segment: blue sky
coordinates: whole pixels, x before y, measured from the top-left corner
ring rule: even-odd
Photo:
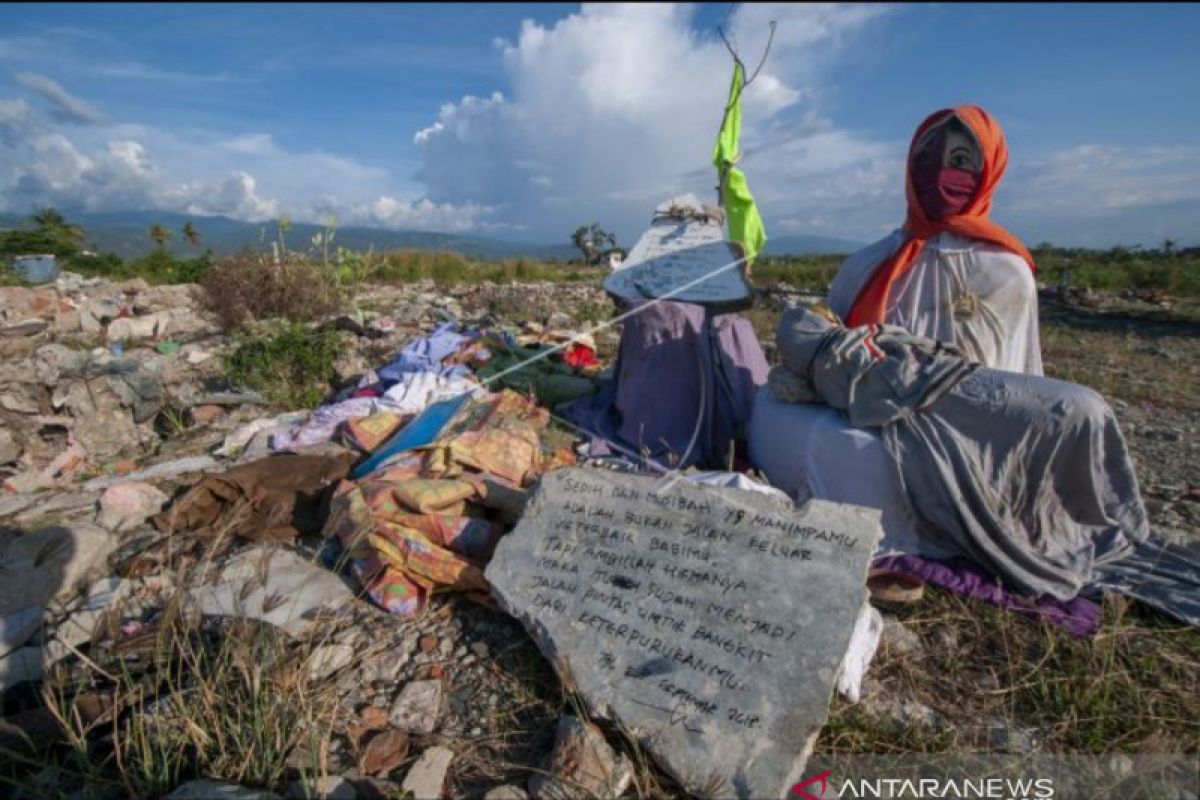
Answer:
[[[867,241],[895,226],[903,215],[903,154],[913,127],[931,110],[962,102],[980,103],[999,119],[1010,139],[1010,171],[997,197],[995,219],[1028,240],[1095,245],[1200,241],[1200,8],[1193,5],[706,5],[604,6],[499,4],[406,6],[143,5],[71,6],[30,4],[0,7],[0,206],[21,213],[37,202],[95,210],[156,209],[260,219],[283,214],[316,221],[335,214],[340,223],[457,231],[533,241],[562,241],[579,223],[598,221],[631,243],[658,201],[682,191],[711,192],[709,160],[731,65],[714,29],[725,24],[749,59],[760,50],[770,18],[780,23],[772,58],[746,99],[743,164],[773,236],[815,234]]]

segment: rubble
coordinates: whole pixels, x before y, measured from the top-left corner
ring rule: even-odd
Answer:
[[[436,746],[424,751],[416,763],[411,767],[402,784],[402,789],[406,792],[410,792],[415,800],[436,800],[442,796],[446,773],[454,756],[454,752],[446,747]]]
[[[391,723],[400,730],[419,735],[428,735],[436,729],[443,702],[443,689],[442,682],[438,680],[414,681],[405,685],[393,705],[390,716]]]
[[[632,770],[627,758],[617,755],[607,743],[602,732],[593,724],[565,714],[558,723],[554,749],[542,767],[542,771],[529,778],[529,796],[535,800],[582,800],[586,798],[616,798],[622,796],[632,779]]]
[[[102,527],[118,532],[133,530],[160,511],[168,499],[167,495],[150,484],[137,481],[131,481],[117,484],[105,490],[100,499],[97,523]]]

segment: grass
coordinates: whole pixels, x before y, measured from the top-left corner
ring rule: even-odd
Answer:
[[[882,609],[895,614],[924,644],[913,656],[880,651],[868,677],[887,695],[913,698],[931,708],[945,723],[933,728],[920,728],[871,717],[860,709],[837,698],[817,750],[829,753],[933,752],[989,751],[985,723],[995,721],[1032,732],[1040,752],[1051,754],[1095,754],[1200,751],[1200,632],[1136,608],[1119,596],[1106,599],[1101,630],[1091,639],[1079,639],[1053,626],[1031,622],[994,607],[934,589],[917,605]]]
[[[336,331],[314,329],[297,322],[276,321],[257,331],[238,333],[236,349],[225,359],[224,376],[230,383],[259,391],[273,404],[286,409],[313,408],[328,394],[335,376],[334,365],[344,346],[342,336]]]
[[[309,782],[328,774],[329,742],[339,714],[333,683],[316,680],[310,672],[311,656],[324,639],[294,640],[267,624],[239,619],[209,623],[190,613],[182,591],[171,590],[162,607],[140,633],[128,637],[114,631],[116,616],[101,622],[86,655],[76,650],[77,662],[69,669],[61,662],[52,667],[40,687],[41,706],[53,721],[48,735],[17,748],[0,748],[0,786],[42,797],[63,798],[80,789],[84,798],[157,798],[190,779],[202,778],[280,791],[291,779]],[[230,535],[220,531],[190,568],[178,561],[180,587],[207,580]],[[48,776],[40,792],[35,787],[35,775]]]

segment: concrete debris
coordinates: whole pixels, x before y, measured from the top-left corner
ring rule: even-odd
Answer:
[[[271,792],[243,787],[234,784],[205,780],[195,780],[182,785],[166,796],[166,800],[280,800],[279,795]]]
[[[6,429],[0,429],[0,465],[8,464],[17,460],[21,456],[22,449],[11,432]]]
[[[405,777],[402,786],[403,791],[411,793],[414,800],[437,800],[442,797],[446,774],[454,757],[454,752],[446,747],[436,746],[424,751]]]
[[[105,490],[100,499],[97,524],[105,528],[119,532],[133,530],[162,509],[168,499],[167,495],[150,484],[137,481],[131,481],[115,485]]]
[[[101,491],[122,483],[168,479],[187,474],[197,473],[220,469],[220,464],[214,459],[208,456],[196,456],[174,460],[123,475],[93,479],[83,484],[84,491]]]
[[[202,613],[217,616],[256,618],[272,624],[295,636],[302,636],[312,625],[311,615],[319,608],[343,606],[353,598],[353,593],[338,576],[319,565],[303,559],[292,552],[257,546],[241,551],[222,571],[215,585],[196,588],[190,594]]]
[[[392,708],[390,719],[393,725],[400,730],[419,735],[429,735],[436,729],[443,701],[443,686],[440,680],[425,680],[408,683],[400,693]]]

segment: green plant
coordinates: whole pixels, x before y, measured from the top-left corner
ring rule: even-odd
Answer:
[[[268,326],[256,336],[244,331],[237,336],[237,348],[226,358],[224,375],[231,383],[259,391],[272,403],[287,408],[309,408],[318,404],[328,392],[335,375],[334,365],[342,348],[342,339],[336,331],[320,331],[295,322],[280,321]]]

